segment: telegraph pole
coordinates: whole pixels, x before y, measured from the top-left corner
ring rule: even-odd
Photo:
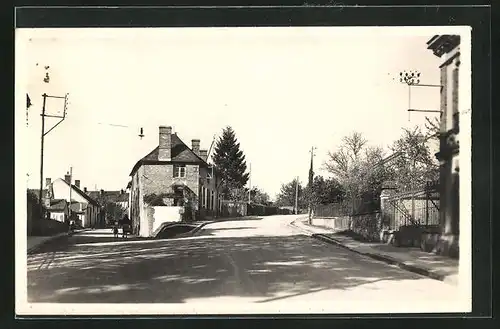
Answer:
[[[72,167],[70,167],[69,176],[69,209],[69,218],[71,222],[72,209],[71,208],[72,187]]]
[[[45,114],[46,100],[47,96],[45,93],[41,96],[43,97],[42,114],[41,113],[42,118],[41,139],[41,151],[40,180],[39,201],[40,211],[40,215],[43,216],[42,191],[43,193],[43,160],[44,152],[45,120]]]
[[[421,73],[417,71],[412,71],[408,72],[404,71],[400,73],[400,82],[408,85],[408,119],[410,122],[410,112],[438,113],[442,114],[441,110],[414,109],[411,108],[411,87],[433,87],[442,89],[444,87],[442,85],[430,84],[420,84],[420,77]],[[416,158],[417,154],[413,154],[413,158],[409,158],[410,162],[411,160],[410,167],[411,172],[410,179],[410,188],[412,197],[411,216],[411,220],[415,222],[415,180],[416,162]]]
[[[43,97],[42,112],[41,116],[42,118],[41,143],[41,149],[40,172],[40,187],[39,196],[40,214],[43,214],[42,194],[43,190],[43,180],[44,148],[44,137],[63,121],[64,121],[67,108],[68,94],[64,96],[50,96],[45,93],[41,96]],[[46,99],[48,98],[64,99],[64,110],[62,116],[54,115],[46,115]],[[62,119],[58,122],[47,131],[45,131],[45,117],[58,118]]]
[[[309,187],[309,205],[308,210],[309,224],[311,224],[312,218],[312,198],[311,200],[312,194],[312,188],[314,176],[313,165],[313,161],[314,155],[315,157],[314,150],[317,148],[313,146],[310,151],[311,155],[311,161],[309,173],[309,179],[308,183]]]
[[[249,188],[248,199],[248,203],[252,202],[251,201],[251,186],[252,188],[251,183],[251,164],[249,164]]]
[[[296,179],[296,183],[295,200],[295,213],[297,216],[298,212],[298,190],[299,178],[297,175]]]

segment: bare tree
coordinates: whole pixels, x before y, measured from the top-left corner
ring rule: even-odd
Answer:
[[[344,144],[347,149],[352,161],[353,161],[357,160],[361,151],[368,141],[363,137],[361,133],[357,132],[353,132],[350,136],[345,136],[342,140]]]
[[[435,117],[431,119],[430,118],[426,116],[425,118],[426,120],[425,127],[427,131],[426,135],[427,135],[428,138],[437,138],[439,137],[440,127],[440,121],[439,119]]]
[[[325,164],[325,169],[330,172],[341,185],[346,197],[351,202],[354,212],[354,201],[365,195],[377,193],[385,176],[385,171],[373,169],[374,165],[383,159],[384,153],[382,148],[367,145],[367,141],[359,132],[355,132],[342,139],[342,144],[335,152],[329,152],[329,158]]]

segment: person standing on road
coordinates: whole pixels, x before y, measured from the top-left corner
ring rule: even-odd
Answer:
[[[114,238],[118,238],[119,233],[118,228],[118,222],[115,222],[113,228],[113,230]]]
[[[75,227],[75,223],[73,219],[71,219],[69,223],[69,230],[68,235],[72,235],[74,233]]]

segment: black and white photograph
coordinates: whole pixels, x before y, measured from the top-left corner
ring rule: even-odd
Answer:
[[[25,315],[307,314],[408,313],[470,312],[472,308],[471,121],[471,28],[466,26],[303,27],[75,28],[20,28],[15,30],[15,242],[16,314]]]

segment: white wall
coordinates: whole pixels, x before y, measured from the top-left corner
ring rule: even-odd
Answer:
[[[53,198],[56,199],[64,199],[69,200],[70,188],[67,184],[63,179],[60,178],[55,180],[52,184],[54,194]],[[71,199],[77,202],[84,203],[88,203],[88,201],[82,196],[73,189],[71,193]]]
[[[162,224],[166,222],[180,222],[182,218],[180,211],[184,207],[174,206],[158,206],[154,208],[154,213],[153,232]]]
[[[53,220],[59,221],[60,222],[64,222],[64,213],[55,212],[51,212],[50,214],[50,218]]]

